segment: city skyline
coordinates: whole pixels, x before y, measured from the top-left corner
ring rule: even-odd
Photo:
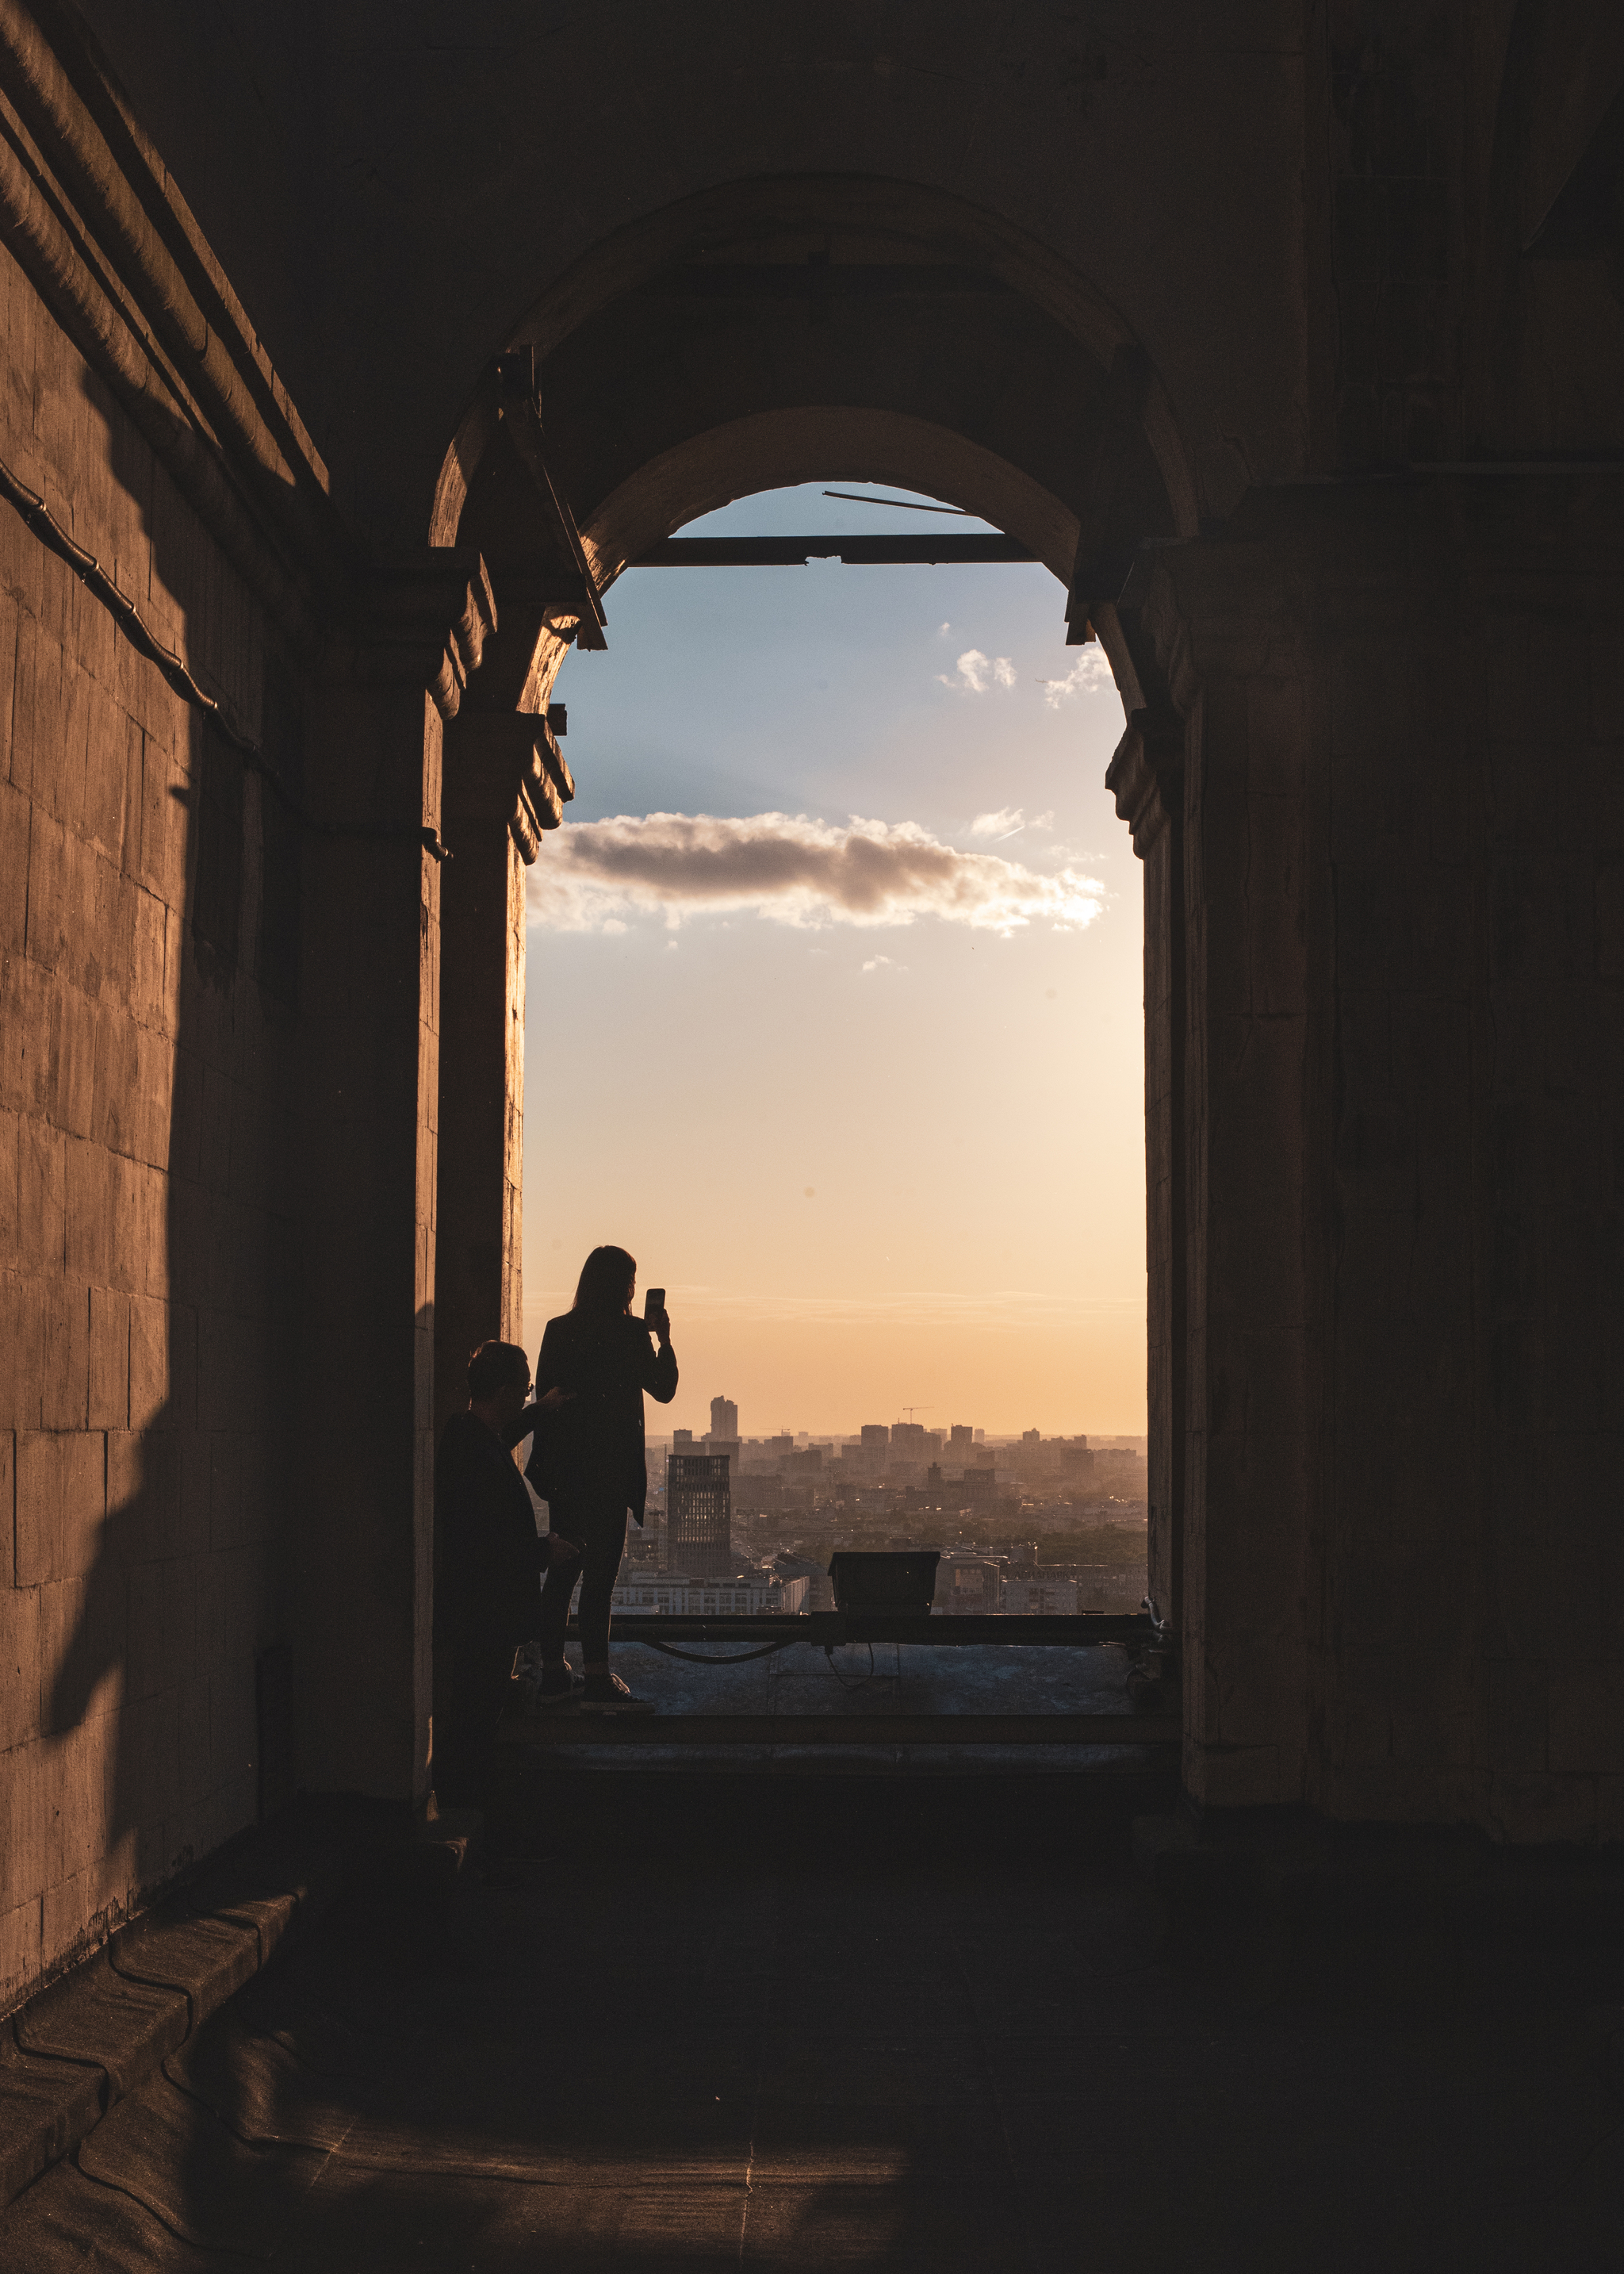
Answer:
[[[1031,1425],[1025,1430],[989,1430],[975,1421],[926,1425],[901,1416],[889,1423],[866,1422],[854,1427],[831,1429],[801,1428],[790,1424],[756,1430],[741,1427],[738,1402],[718,1395],[709,1401],[712,1419],[709,1433],[669,1417],[673,1409],[666,1409],[644,1433],[650,1444],[678,1438],[700,1445],[716,1442],[738,1443],[744,1452],[775,1447],[782,1442],[846,1443],[853,1445],[899,1444],[917,1432],[926,1440],[938,1439],[942,1450],[950,1456],[981,1444],[1014,1444],[1040,1438],[1043,1442],[1064,1443],[1084,1438],[1145,1443],[1145,1432],[1042,1431]],[[718,1429],[716,1408],[726,1407],[729,1427]]]

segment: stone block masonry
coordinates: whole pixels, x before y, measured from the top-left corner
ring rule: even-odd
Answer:
[[[282,1638],[287,1608],[276,1525],[279,1419],[289,1404],[285,1321],[295,1294],[286,1143],[294,1018],[256,970],[256,938],[265,892],[263,786],[10,508],[0,504],[0,2004],[94,1943],[153,1887],[252,1820],[256,1809],[255,1652]],[[8,255],[0,255],[5,320],[0,454],[240,719],[260,712],[264,629],[257,607],[101,382],[84,365]]]

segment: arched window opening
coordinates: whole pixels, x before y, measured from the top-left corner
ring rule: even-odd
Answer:
[[[953,501],[835,477],[749,495],[686,525],[660,565],[627,568],[607,595],[608,651],[571,652],[552,686],[551,714],[565,719],[575,798],[529,871],[523,1339],[533,1348],[591,1245],[614,1239],[667,1293],[683,1374],[675,1405],[650,1412],[650,1521],[631,1540],[616,1600],[620,1622],[831,1610],[833,1555],[937,1554],[933,1610],[947,1617],[1137,1613],[1146,1588],[1144,1088],[1139,874],[1104,781],[1122,711],[1099,644],[1066,645],[1063,593],[1042,564],[687,566],[706,542],[845,533],[854,553],[1000,535]],[[1031,1703],[1067,1702],[1055,1652]],[[689,1461],[726,1461],[725,1495],[706,1469],[699,1511]],[[696,1677],[660,1661],[673,1693]]]

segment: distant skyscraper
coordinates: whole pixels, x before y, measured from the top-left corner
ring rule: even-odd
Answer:
[[[674,1428],[673,1434],[673,1453],[691,1452],[695,1442],[693,1430],[685,1428]]]
[[[735,1562],[731,1539],[730,1463],[726,1456],[672,1454],[667,1463],[666,1570],[700,1578],[724,1577],[733,1572]]]
[[[1000,1574],[998,1566],[990,1560],[950,1555],[943,1557],[937,1570],[934,1608],[952,1615],[981,1615],[997,1610]]]
[[[737,1440],[740,1434],[737,1403],[721,1396],[710,1400],[710,1434],[714,1437],[726,1440]]]
[[[890,1440],[890,1430],[886,1425],[862,1425],[861,1434],[861,1446],[866,1450],[884,1450],[888,1446]]]
[[[951,1425],[950,1431],[950,1450],[956,1455],[966,1453],[973,1445],[974,1432],[969,1425]]]

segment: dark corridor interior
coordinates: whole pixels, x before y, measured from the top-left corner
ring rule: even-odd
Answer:
[[[1560,2270],[1624,2261],[1624,10],[1599,0],[1201,0],[540,5],[538,0],[3,0],[0,34],[0,2267],[598,2268]],[[435,1447],[473,1346],[523,1331],[524,1231],[554,1233],[580,1148],[562,1051],[524,1088],[524,1013],[564,984],[564,955],[526,946],[530,877],[565,870],[578,828],[555,689],[567,654],[601,644],[620,573],[729,500],[831,477],[961,503],[1056,579],[1055,636],[1109,675],[1123,725],[1104,781],[1143,889],[1148,1556],[1159,1703],[1075,1663],[989,1672],[963,1631],[850,1693],[784,1656],[710,1674],[662,1660],[665,1760],[575,1729],[508,1746],[483,1833],[434,1793]],[[695,988],[679,1028],[719,1085],[752,1073]],[[954,1050],[959,1084],[1028,1114],[1018,1053]],[[995,1145],[963,1177],[964,1206],[995,1209],[1011,1156]],[[573,724],[583,783],[605,738],[585,667]],[[989,752],[966,819],[1011,794]]]
[[[1188,2274],[1190,2270],[1615,2269],[1624,2226],[1624,2127],[1604,2073],[1624,1985],[1617,1873],[1496,1860],[1475,1840],[1441,1842],[1427,1873],[1393,1872],[1380,1844],[1351,1840],[1332,1875],[1287,1878],[1261,1902],[1156,1887],[1132,1859],[1131,1817],[1165,1795],[1150,1776],[565,1773],[508,1747],[493,1857],[467,1872],[429,1935],[381,1936],[376,1896],[340,1908],[286,1960],[259,1975],[0,2219],[0,2258],[19,2269],[184,2270],[249,2262],[301,2270],[830,2269]]]

